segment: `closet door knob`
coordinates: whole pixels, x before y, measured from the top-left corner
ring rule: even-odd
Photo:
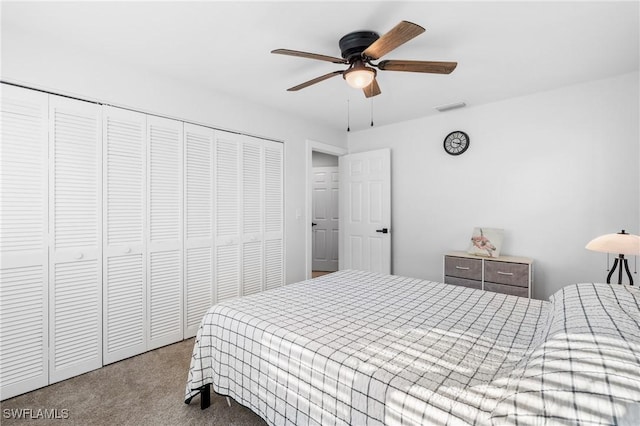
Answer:
[[[130,247],[126,247],[124,250],[125,253],[131,253],[132,249]]]
[[[83,258],[84,257],[83,253],[80,252],[78,253],[74,256],[75,258],[75,259],[79,260]]]

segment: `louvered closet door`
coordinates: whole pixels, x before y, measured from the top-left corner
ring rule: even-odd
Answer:
[[[0,399],[3,400],[48,384],[48,326],[47,197],[47,134],[48,98],[45,94],[3,84],[0,108],[2,124],[0,148],[0,380]]]
[[[214,192],[215,226],[214,280],[215,303],[242,295],[241,281],[240,222],[240,160],[243,137],[240,135],[217,131],[215,135]]]
[[[195,336],[201,321],[208,308],[213,304],[213,168],[214,133],[212,129],[185,123],[184,132],[185,237],[185,291],[184,338]]]
[[[241,186],[242,192],[242,217],[242,294],[247,295],[259,292],[264,289],[263,228],[264,206],[263,187],[263,141],[251,138],[247,138],[242,144],[242,182]]]
[[[94,104],[50,95],[49,114],[49,183],[50,275],[49,310],[50,342],[49,373],[51,384],[102,366],[102,281],[101,226],[102,222],[101,183],[101,107]]]
[[[108,364],[144,352],[147,346],[146,319],[146,260],[145,241],[146,193],[145,189],[146,171],[146,115],[134,112],[105,106],[103,113],[103,197],[104,208],[103,229],[103,269],[103,328],[104,332],[103,353],[104,364]]]
[[[283,208],[283,143],[264,141],[264,203],[265,207],[264,224],[265,290],[278,287],[284,285],[284,242],[283,223],[284,219]]]
[[[152,349],[181,340],[183,335],[183,262],[182,253],[183,237],[183,194],[182,182],[183,126],[182,122],[148,115],[147,119],[148,193],[148,212],[149,238],[147,246],[148,254],[148,284],[149,344],[148,349]]]

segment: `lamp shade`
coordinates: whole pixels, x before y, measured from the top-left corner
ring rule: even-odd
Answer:
[[[371,84],[376,74],[375,69],[367,67],[361,62],[355,62],[351,68],[347,70],[343,73],[343,77],[352,88],[361,89]]]
[[[630,255],[640,255],[640,236],[625,233],[624,230],[620,233],[602,235],[590,241],[585,248],[589,250],[601,252]]]

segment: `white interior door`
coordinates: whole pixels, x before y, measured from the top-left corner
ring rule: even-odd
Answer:
[[[215,251],[214,256],[214,303],[240,296],[242,292],[241,285],[241,224],[240,217],[241,211],[239,205],[240,201],[241,181],[240,169],[241,163],[241,151],[243,136],[231,133],[216,131],[215,138],[214,197],[214,209],[215,213],[214,242]]]
[[[339,171],[338,167],[313,167],[312,219],[312,267],[314,271],[338,271],[339,222]]]
[[[182,163],[183,147],[183,122],[152,116],[147,117],[148,199],[148,283],[147,296],[149,321],[148,338],[149,350],[181,340],[183,336],[183,189],[182,181],[183,177]]]
[[[263,268],[264,264],[263,257],[263,224],[261,219],[264,214],[263,192],[262,187],[264,183],[262,178],[263,158],[262,140],[248,138],[241,144],[241,166],[242,170],[241,179],[241,201],[242,221],[241,225],[242,257],[242,295],[247,295],[263,291]]]
[[[145,222],[146,208],[146,115],[137,112],[105,106],[103,117],[103,203],[104,207],[103,230],[103,297],[104,323],[103,362],[107,364],[144,352],[147,347],[146,332],[147,322]]]
[[[184,277],[185,281],[184,294],[185,299],[184,326],[184,338],[195,336],[200,323],[207,310],[213,303],[213,154],[214,130],[206,127],[184,123],[184,160],[185,228],[185,273]]]
[[[266,291],[284,285],[284,261],[283,194],[284,149],[282,143],[269,141],[263,141],[264,149],[264,165],[263,169],[264,177],[264,201],[265,211],[263,219],[264,223],[264,281]]]
[[[339,158],[340,187],[340,227],[342,235],[339,251],[340,269],[356,269],[391,274],[391,250],[390,149],[377,150],[346,155]]]
[[[0,165],[0,288],[0,401],[48,384],[48,281],[47,164],[48,96],[42,93],[3,84],[0,105],[1,116]]]
[[[102,148],[102,113],[99,105],[57,96],[50,96],[49,111],[49,174],[49,227],[51,235],[49,255],[50,265],[49,317],[50,337],[49,379],[51,384],[102,366]]]

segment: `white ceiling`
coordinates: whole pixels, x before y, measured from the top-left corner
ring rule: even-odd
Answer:
[[[2,1],[3,44],[24,32],[75,47],[79,55],[86,48],[127,64],[153,70],[164,75],[306,117],[339,129],[346,128],[348,99],[352,131],[369,127],[372,106],[376,126],[438,113],[435,106],[462,101],[471,106],[638,70],[639,58],[639,5],[637,1],[615,2],[458,2],[326,2],[297,1],[293,2],[202,1],[198,2],[10,2]],[[438,75],[380,71],[377,77],[383,93],[371,101],[337,77],[296,92],[286,92],[287,88],[343,67],[327,62],[269,54],[272,49],[286,48],[340,57],[338,38],[355,30],[372,30],[382,34],[402,20],[412,21],[426,28],[426,32],[387,55],[383,59],[458,61],[458,68],[451,75]]]

